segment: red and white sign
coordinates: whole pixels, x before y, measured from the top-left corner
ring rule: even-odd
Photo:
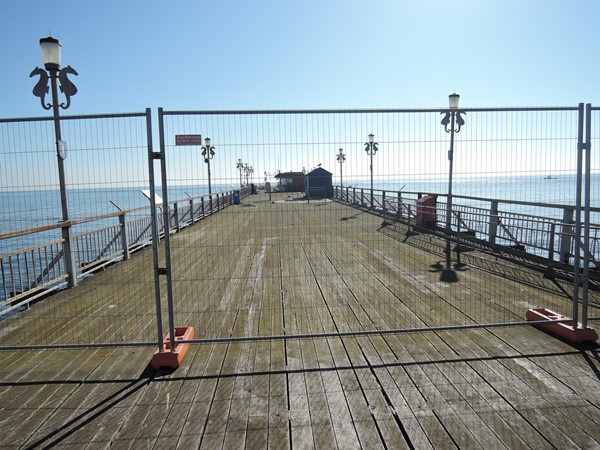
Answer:
[[[194,145],[201,145],[201,135],[199,134],[187,134],[183,135],[175,135],[175,143],[177,146]]]

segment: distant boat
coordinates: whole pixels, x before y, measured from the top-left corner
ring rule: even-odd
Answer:
[[[557,177],[553,177],[550,175],[548,175],[543,178],[546,180],[550,180],[557,179]]]

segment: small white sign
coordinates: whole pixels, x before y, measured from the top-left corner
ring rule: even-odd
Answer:
[[[67,153],[67,146],[66,141],[60,140],[59,140],[57,144],[58,144],[58,153],[61,159],[64,160],[66,159]]]
[[[163,201],[161,197],[156,194],[155,195],[154,197],[156,206],[159,206],[163,204]],[[151,198],[151,194],[150,190],[141,189],[140,192],[150,200]]]

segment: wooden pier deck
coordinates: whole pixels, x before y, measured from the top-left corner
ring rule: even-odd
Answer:
[[[600,351],[597,345],[574,346],[527,326],[354,336],[193,344],[182,366],[175,371],[153,370],[148,365],[154,348],[140,347],[0,351],[0,448],[178,448],[235,449],[286,448],[491,449],[600,448]],[[505,262],[497,273],[486,266],[486,254],[459,274],[459,284],[440,283],[436,265],[442,243],[429,236],[406,237],[400,228],[381,229],[381,218],[335,202],[291,202],[282,194],[269,201],[264,194],[245,198],[244,205],[232,206],[173,236],[176,324],[197,326],[197,337],[290,335],[447,325],[449,318],[458,323],[488,323],[496,319],[521,321],[528,305],[563,306],[568,285],[545,280],[541,274]],[[152,278],[151,251],[144,251],[33,307],[4,334],[21,343],[30,335],[31,343],[39,343],[34,326],[41,313],[62,317],[52,309],[73,303],[71,312],[81,309],[84,320],[70,327],[58,324],[40,334],[50,342],[67,342],[78,330],[99,329],[97,312],[108,304],[120,323],[100,340],[122,335],[140,340],[155,328],[153,316],[154,296],[134,280]],[[132,292],[136,289],[148,317],[126,313]],[[593,297],[593,315],[598,316],[598,301]],[[119,278],[119,290],[106,281]],[[210,277],[204,276],[207,266],[215,269]],[[103,289],[111,289],[102,306]]]

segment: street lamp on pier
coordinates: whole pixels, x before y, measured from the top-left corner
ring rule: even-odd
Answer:
[[[371,201],[371,207],[375,206],[374,205],[373,180],[373,156],[378,150],[378,143],[374,142],[374,134],[370,133],[368,137],[368,142],[365,143],[365,150],[370,157],[370,179]]]
[[[53,110],[60,192],[62,215],[62,228],[63,248],[66,271],[68,276],[67,281],[68,287],[74,287],[77,283],[76,265],[73,250],[71,228],[69,221],[69,213],[64,164],[67,154],[66,142],[62,140],[60,117],[60,108],[68,109],[71,102],[71,97],[77,93],[77,87],[68,79],[68,74],[78,75],[77,71],[70,66],[61,69],[61,51],[62,47],[60,41],[50,36],[39,40],[45,70],[37,67],[31,72],[30,77],[39,76],[39,79],[33,89],[34,96],[39,97],[42,107],[46,110]],[[58,83],[66,101],[61,103],[58,98]],[[46,94],[51,90],[52,103],[46,103]],[[50,80],[50,89],[47,85]]]
[[[441,122],[444,127],[446,132],[450,134],[450,150],[448,151],[449,169],[449,181],[447,199],[446,226],[446,243],[445,256],[446,258],[445,267],[442,273],[441,281],[454,282],[458,280],[457,276],[451,265],[451,243],[450,238],[452,230],[451,226],[452,204],[453,159],[454,145],[454,134],[460,132],[461,127],[465,124],[464,119],[460,116],[466,112],[458,110],[459,98],[459,94],[454,93],[449,95],[449,110],[444,113],[445,115]]]
[[[343,185],[343,177],[342,164],[345,162],[346,156],[343,152],[343,150],[344,149],[340,148],[337,157],[337,161],[339,162],[340,166],[340,186],[342,189]]]
[[[243,164],[241,159],[238,159],[238,163],[237,163],[236,167],[239,171],[240,175],[240,190],[242,187],[242,172],[244,169],[244,164]]]
[[[249,178],[254,172],[253,166],[250,166],[246,163],[244,167],[244,171],[246,179],[246,185],[249,185]]]
[[[208,194],[212,196],[211,179],[211,175],[210,160],[214,157],[215,153],[215,147],[211,145],[211,139],[207,137],[205,140],[205,146],[201,147],[202,151],[202,155],[204,158],[204,162],[207,163],[208,171]]]

